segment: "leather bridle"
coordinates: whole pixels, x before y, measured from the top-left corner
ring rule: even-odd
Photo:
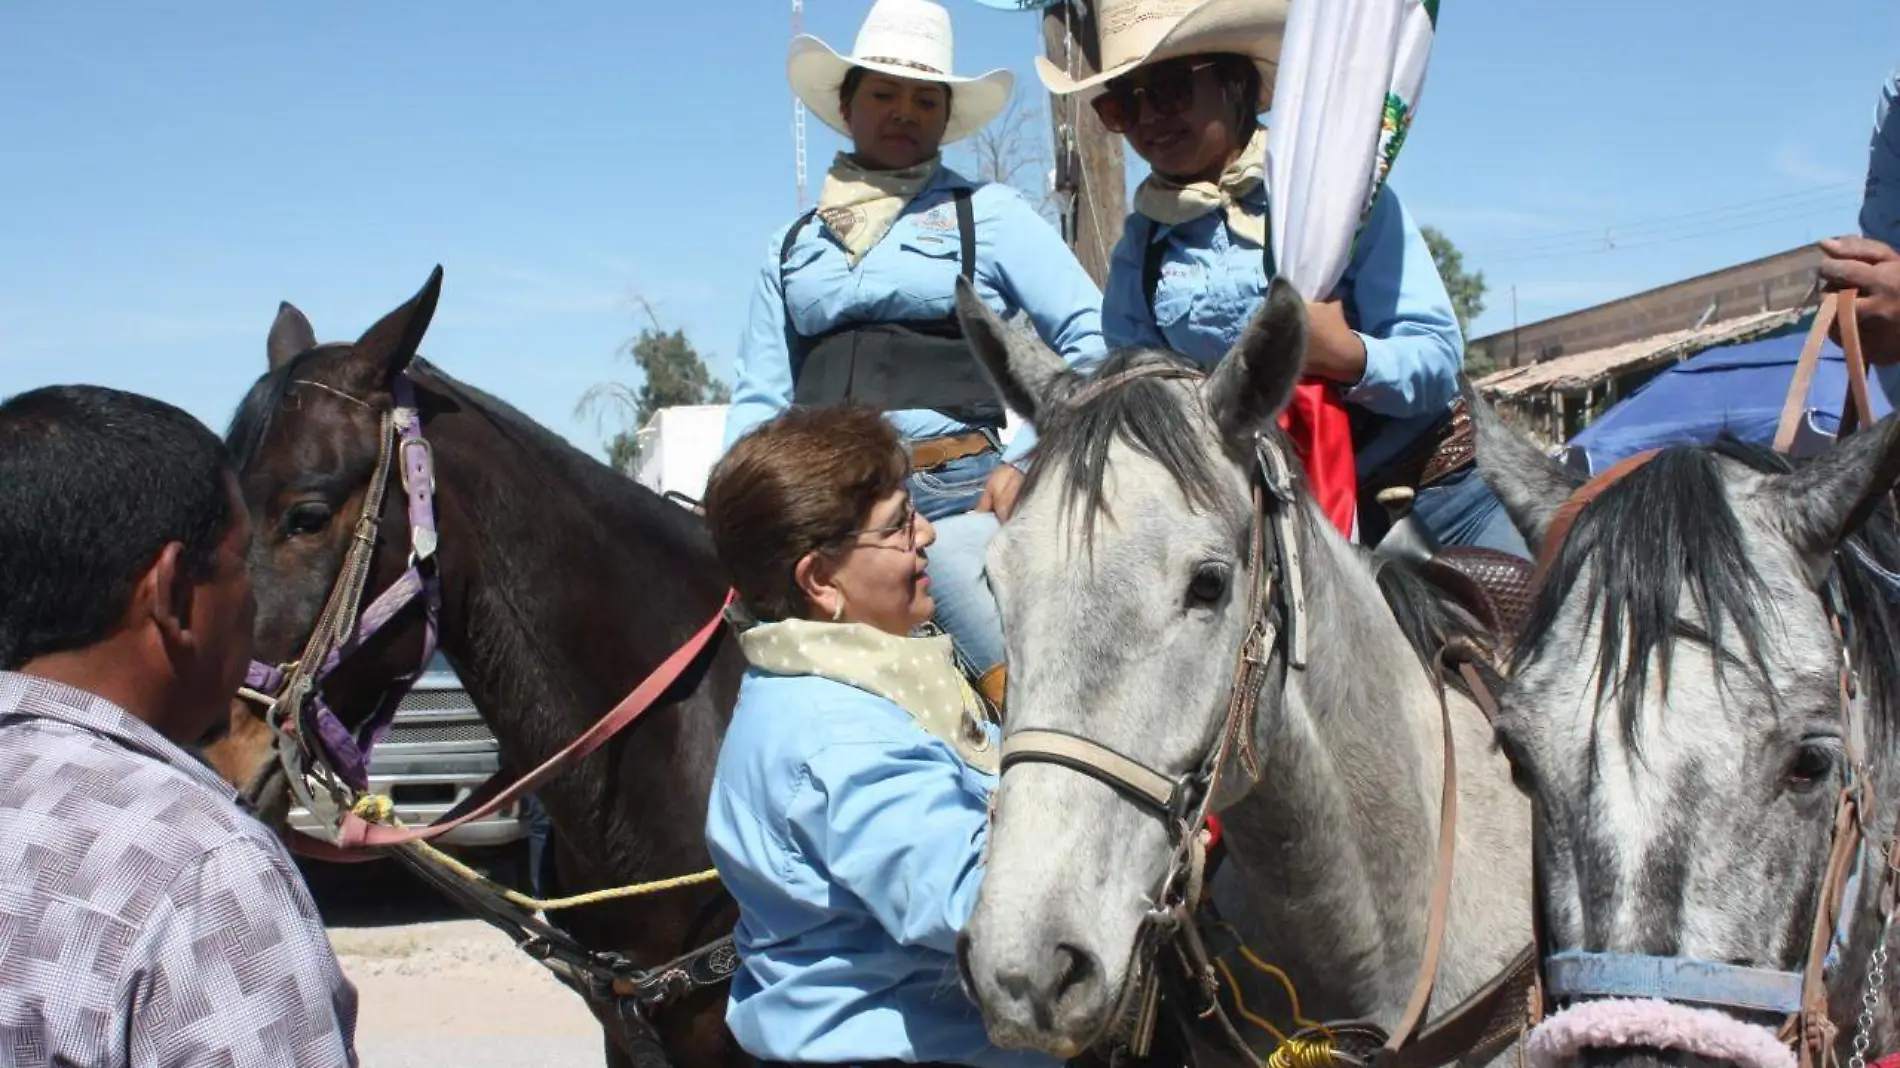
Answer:
[[[380,417],[378,458],[342,563],[325,604],[297,659],[279,665],[252,661],[240,693],[272,731],[274,758],[298,801],[336,826],[349,798],[367,789],[370,750],[386,734],[400,699],[427,668],[436,650],[441,604],[437,551],[439,541],[434,505],[435,481],[433,451],[424,436],[414,386],[405,370],[391,381],[392,404]],[[322,697],[322,686],[348,656],[362,648],[404,609],[419,601],[423,604],[423,647],[414,672],[396,678],[379,698],[373,716],[353,730],[343,724]],[[377,547],[393,470],[406,496],[410,549],[406,570],[366,608],[360,610]],[[268,764],[241,792],[241,800],[255,808],[274,768]],[[308,787],[315,780],[332,796],[323,805]],[[368,407],[368,402],[344,395],[350,401]]]
[[[1556,1007],[1609,998],[1646,998],[1692,1006],[1785,1017],[1776,1036],[1796,1050],[1802,1068],[1814,1068],[1831,1062],[1836,1026],[1829,1018],[1827,985],[1832,947],[1845,947],[1853,889],[1864,866],[1865,835],[1876,804],[1863,753],[1850,753],[1846,781],[1838,792],[1831,822],[1829,851],[1817,891],[1801,970],[1768,969],[1686,958],[1605,952],[1550,951],[1543,930],[1545,892],[1541,876],[1536,882],[1533,912],[1542,977],[1533,1009],[1539,1018]],[[1828,295],[1817,317],[1793,379],[1774,447],[1784,453],[1792,442],[1795,422],[1802,415],[1821,341],[1839,310],[1850,381],[1849,395],[1863,428],[1873,424],[1853,309],[1853,291]],[[1537,574],[1540,584],[1554,565],[1576,519],[1593,499],[1655,458],[1657,449],[1629,457],[1578,488],[1556,511],[1539,552]],[[1853,699],[1859,685],[1846,642],[1846,612],[1829,585],[1823,592],[1824,611],[1842,643],[1839,713],[1844,737],[1853,744]],[[1869,971],[1879,972],[1900,886],[1900,828],[1885,843],[1878,902],[1882,928]],[[1870,1001],[1855,1039],[1854,1068],[1864,1063],[1872,1025]]]
[[[1146,1057],[1158,1014],[1159,979],[1155,958],[1168,946],[1198,986],[1205,1004],[1198,1014],[1219,1024],[1228,1041],[1251,1063],[1255,1056],[1219,1001],[1219,979],[1194,922],[1204,889],[1211,807],[1229,761],[1237,762],[1251,786],[1263,772],[1255,746],[1256,708],[1276,651],[1283,656],[1286,671],[1303,670],[1307,663],[1305,585],[1292,466],[1283,444],[1272,435],[1255,435],[1250,477],[1252,508],[1250,546],[1253,580],[1247,605],[1248,626],[1236,660],[1230,698],[1219,731],[1193,772],[1173,777],[1085,736],[1065,731],[1021,728],[1005,736],[1000,773],[1028,763],[1063,767],[1110,787],[1165,824],[1173,850],[1140,931],[1118,1015],[1130,1053]],[[1520,991],[1531,984],[1535,960],[1527,947],[1476,994],[1421,1030],[1434,983],[1448,915],[1457,819],[1457,774],[1449,708],[1442,681],[1439,690],[1444,749],[1439,838],[1422,963],[1399,1026],[1390,1034],[1363,1021],[1326,1028],[1334,1036],[1371,1036],[1382,1068],[1432,1068],[1478,1050],[1502,1048],[1522,1018]],[[1203,373],[1170,365],[1147,365],[1095,380],[1064,403],[1072,409],[1138,378],[1202,379]],[[1462,666],[1478,703],[1491,716],[1493,705],[1467,663]],[[1436,672],[1464,652],[1447,648],[1427,669]],[[1266,539],[1269,522],[1276,530],[1270,552]]]

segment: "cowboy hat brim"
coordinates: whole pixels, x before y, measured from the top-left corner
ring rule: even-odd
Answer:
[[[1145,53],[1097,74],[1075,80],[1066,72],[1040,55],[1035,61],[1039,78],[1050,93],[1061,96],[1093,90],[1140,67],[1182,56],[1216,53],[1230,53],[1252,58],[1262,75],[1261,109],[1270,103],[1282,42],[1289,0],[1209,0],[1186,14]]]
[[[947,145],[970,136],[988,124],[1007,107],[1014,85],[1013,73],[1000,68],[979,76],[966,77],[928,72],[899,64],[860,60],[841,55],[817,37],[801,35],[793,39],[788,56],[788,77],[793,92],[814,116],[839,133],[851,136],[838,96],[845,76],[855,66],[900,79],[941,83],[953,88],[950,112],[942,142]]]

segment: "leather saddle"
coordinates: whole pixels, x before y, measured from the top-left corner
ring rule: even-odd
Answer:
[[[1377,554],[1409,562],[1429,581],[1494,634],[1499,648],[1505,648],[1516,639],[1528,615],[1533,597],[1533,565],[1530,561],[1509,553],[1477,547],[1443,547],[1437,543],[1409,512],[1410,495],[1388,491],[1380,495],[1381,502],[1395,515],[1389,531],[1374,550]]]

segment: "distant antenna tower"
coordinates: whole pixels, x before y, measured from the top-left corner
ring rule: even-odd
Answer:
[[[794,93],[794,108],[793,125],[795,148],[795,166],[798,202],[798,209],[801,213],[805,207],[807,182],[806,123],[806,109],[802,101]],[[791,29],[794,37],[802,33],[803,0],[791,0]]]

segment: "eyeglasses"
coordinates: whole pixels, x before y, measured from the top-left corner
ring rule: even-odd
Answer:
[[[1102,93],[1093,98],[1091,104],[1106,129],[1111,133],[1124,134],[1139,121],[1138,95],[1146,95],[1148,106],[1159,116],[1171,116],[1185,111],[1193,102],[1195,89],[1194,80],[1198,71],[1217,65],[1211,59],[1193,63],[1184,59],[1157,64],[1147,69],[1139,80],[1133,74],[1112,80]]]
[[[917,514],[912,500],[907,496],[904,501],[899,518],[889,525],[850,531],[840,534],[836,540],[840,542],[870,536],[881,542],[886,542],[901,534],[903,538],[901,548],[907,552],[914,551]],[[897,545],[867,546],[868,547],[898,548]]]

